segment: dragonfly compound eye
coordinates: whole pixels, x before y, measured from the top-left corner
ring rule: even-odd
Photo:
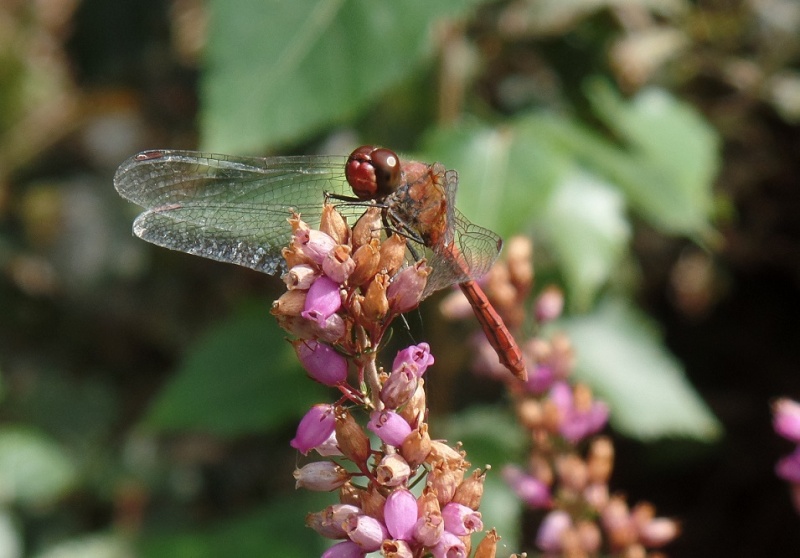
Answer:
[[[353,151],[348,158],[345,168],[345,175],[348,182],[358,199],[379,199],[388,195],[398,188],[401,179],[399,157],[391,150],[369,146],[362,146]]]

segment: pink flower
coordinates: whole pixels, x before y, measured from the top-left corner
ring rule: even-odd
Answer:
[[[397,314],[401,314],[409,311],[417,307],[422,297],[430,270],[424,262],[418,262],[416,265],[403,269],[395,275],[387,290],[387,297],[389,301],[390,309]]]
[[[298,427],[296,435],[290,443],[291,446],[305,455],[312,449],[322,444],[327,441],[334,431],[335,425],[335,418],[332,405],[324,404],[319,404],[312,407],[301,420]]]
[[[334,281],[339,284],[344,283],[356,267],[356,262],[350,256],[350,251],[349,247],[340,245],[327,254],[322,263],[323,272]]]
[[[416,499],[412,493],[406,489],[394,490],[387,498],[384,508],[384,520],[389,533],[393,539],[404,540],[406,541],[411,540],[417,519],[418,509]]]
[[[370,416],[367,428],[375,434],[385,443],[394,446],[399,447],[406,438],[411,432],[411,427],[402,416],[393,411],[374,411]]]
[[[320,276],[314,282],[309,289],[305,300],[304,309],[301,316],[307,319],[315,321],[321,326],[325,324],[330,316],[337,312],[341,306],[341,296],[339,290],[339,285],[328,277]]]
[[[456,535],[445,531],[439,541],[431,550],[431,552],[434,558],[466,558],[467,554],[464,544]]]
[[[319,275],[318,270],[307,264],[300,264],[292,267],[283,277],[283,278],[288,290],[292,290],[297,289],[301,290],[308,289]]]
[[[800,443],[800,403],[794,401],[786,398],[781,398],[773,403],[773,426],[776,432],[783,437],[796,443]]]
[[[546,365],[536,365],[529,368],[530,373],[525,384],[526,389],[533,394],[540,394],[546,391],[553,385],[555,378],[552,368]]]
[[[521,501],[533,508],[548,508],[552,503],[549,487],[543,482],[526,473],[521,469],[513,465],[505,466],[502,472],[503,478]]]
[[[379,549],[383,540],[388,537],[388,532],[385,526],[378,520],[372,517],[365,515],[350,515],[345,523],[345,530],[350,540],[359,545],[361,549],[367,552],[372,552]]]
[[[800,483],[800,447],[797,447],[793,453],[779,460],[776,466],[776,474],[781,478],[790,483]]]
[[[366,556],[366,552],[362,550],[360,546],[351,541],[344,541],[334,545],[325,551],[321,556],[321,558],[363,558]]]
[[[537,546],[546,552],[558,553],[562,548],[562,537],[565,531],[572,527],[572,521],[569,515],[564,511],[560,510],[556,510],[549,513],[544,519],[537,534],[536,541]]]
[[[361,509],[353,505],[345,504],[333,504],[321,511],[306,515],[306,525],[314,530],[322,536],[333,539],[346,539],[347,535],[344,529],[344,524],[350,515],[357,515],[363,513]]]
[[[414,527],[414,539],[418,541],[426,547],[433,547],[438,543],[444,533],[444,521],[442,517],[441,512],[437,510],[426,513],[418,519]]]
[[[347,380],[347,360],[330,346],[316,341],[298,340],[292,343],[299,360],[312,379],[324,385],[335,386]]]
[[[444,521],[446,531],[459,536],[468,535],[483,529],[483,525],[480,512],[475,511],[468,507],[455,502],[449,502],[442,510],[442,514]]]
[[[578,442],[582,439],[599,431],[605,426],[609,414],[609,410],[606,404],[600,401],[596,401],[577,403],[573,390],[566,382],[557,382],[550,391],[549,397],[559,410],[561,414],[561,422],[559,430],[562,436],[573,444]]]
[[[302,228],[295,231],[293,237],[293,243],[296,248],[316,263],[320,266],[327,255],[336,245],[335,240],[324,232],[314,229],[308,229]]]
[[[536,300],[534,313],[538,322],[547,322],[558,318],[562,314],[564,303],[564,296],[560,289],[554,286],[549,286],[543,290]]]
[[[300,469],[295,469],[293,475],[296,480],[296,488],[302,487],[314,491],[331,491],[342,486],[346,482],[350,479],[352,475],[339,465],[329,461],[311,462]]]
[[[420,344],[408,347],[399,351],[393,363],[392,369],[396,370],[405,364],[415,370],[417,377],[421,377],[429,366],[434,364],[434,358],[430,352],[430,346],[426,343],[420,343]]]
[[[396,409],[407,403],[416,390],[418,383],[418,378],[413,369],[405,365],[399,368],[394,370],[382,387],[380,393],[380,399],[385,404],[388,409]]]

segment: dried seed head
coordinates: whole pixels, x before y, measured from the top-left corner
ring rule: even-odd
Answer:
[[[501,537],[497,533],[496,529],[492,528],[485,536],[478,545],[475,551],[474,558],[496,558],[496,546]]]
[[[400,448],[400,452],[412,468],[416,468],[426,460],[431,450],[431,439],[428,430],[428,424],[422,423],[404,440]]]
[[[282,294],[272,305],[271,314],[279,318],[286,316],[299,316],[304,309],[307,291],[301,290],[289,290]]]
[[[324,204],[321,217],[319,229],[330,236],[339,244],[348,244],[350,231],[344,219],[338,211],[336,211],[335,206],[328,204]]]
[[[281,255],[286,262],[287,268],[292,268],[299,265],[314,265],[313,260],[301,250],[299,250],[293,244],[289,246],[282,248]]]
[[[367,243],[360,246],[356,249],[352,257],[356,265],[353,271],[348,279],[348,283],[352,286],[357,287],[365,284],[373,278],[379,270],[380,256],[380,242],[376,239],[372,239]]]
[[[482,498],[486,473],[477,468],[470,476],[463,480],[457,488],[452,501],[468,507],[474,510],[478,509]]]
[[[368,322],[380,322],[387,316],[389,309],[389,305],[386,293],[389,282],[389,277],[385,272],[380,272],[368,285],[361,308],[362,319]]]
[[[522,298],[526,296],[533,283],[534,272],[533,269],[533,245],[531,241],[528,237],[516,236],[509,239],[506,245],[506,251],[507,255],[506,260],[509,272],[510,280],[521,294]]]
[[[392,487],[399,486],[407,482],[412,470],[409,465],[403,457],[396,453],[392,453],[384,456],[376,467],[375,474],[378,483],[383,486]]]
[[[398,411],[401,416],[403,416],[412,428],[415,428],[422,423],[425,418],[426,408],[426,395],[424,387],[424,379],[420,378],[415,391],[408,403]]]
[[[382,487],[371,482],[362,495],[362,508],[366,514],[379,519],[382,521],[384,518],[384,510],[386,501],[386,497],[381,493]]]
[[[336,408],[336,425],[335,430],[340,449],[343,455],[352,461],[357,464],[364,464],[369,456],[370,448],[369,439],[349,412],[341,407]]]
[[[386,271],[389,276],[394,276],[401,267],[405,261],[406,241],[405,237],[398,234],[393,234],[381,244],[380,253],[380,259],[379,268]]]
[[[352,230],[352,244],[355,249],[368,243],[373,239],[380,239],[382,227],[381,218],[381,210],[376,207],[370,207],[357,221]]]
[[[593,483],[607,483],[613,470],[614,460],[614,445],[608,437],[602,436],[593,440],[590,446],[589,453],[587,460],[589,481]]]

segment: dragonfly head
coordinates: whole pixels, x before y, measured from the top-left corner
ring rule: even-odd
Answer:
[[[401,169],[400,160],[396,153],[388,149],[371,146],[361,146],[352,152],[347,161],[345,168],[345,175],[348,182],[357,197],[362,200],[381,199],[392,193],[400,186],[401,178]]]

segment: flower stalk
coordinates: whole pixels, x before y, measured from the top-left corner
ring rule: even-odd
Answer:
[[[405,239],[396,233],[381,239],[381,214],[377,208],[368,209],[351,229],[332,205],[325,206],[318,229],[312,229],[297,216],[291,217],[292,241],[283,251],[288,270],[284,278],[288,290],[273,305],[272,311],[281,326],[296,338],[291,342],[310,379],[338,390],[338,401],[314,405],[300,422],[291,445],[303,454],[321,457],[298,468],[294,474],[298,488],[337,493],[339,502],[307,516],[306,524],[324,537],[338,541],[323,554],[324,558],[363,557],[378,550],[384,556],[419,558],[426,556],[468,557],[472,549],[471,535],[484,529],[479,509],[485,474],[478,469],[467,475],[470,465],[464,452],[441,441],[432,441],[428,432],[424,374],[435,361],[427,343],[419,343],[398,352],[388,370],[378,365],[378,355],[385,335],[395,317],[416,307],[422,298],[430,270],[423,260],[407,266]],[[499,536],[493,530],[479,543],[474,556],[493,556]],[[410,490],[417,485],[424,487],[417,496]]]

